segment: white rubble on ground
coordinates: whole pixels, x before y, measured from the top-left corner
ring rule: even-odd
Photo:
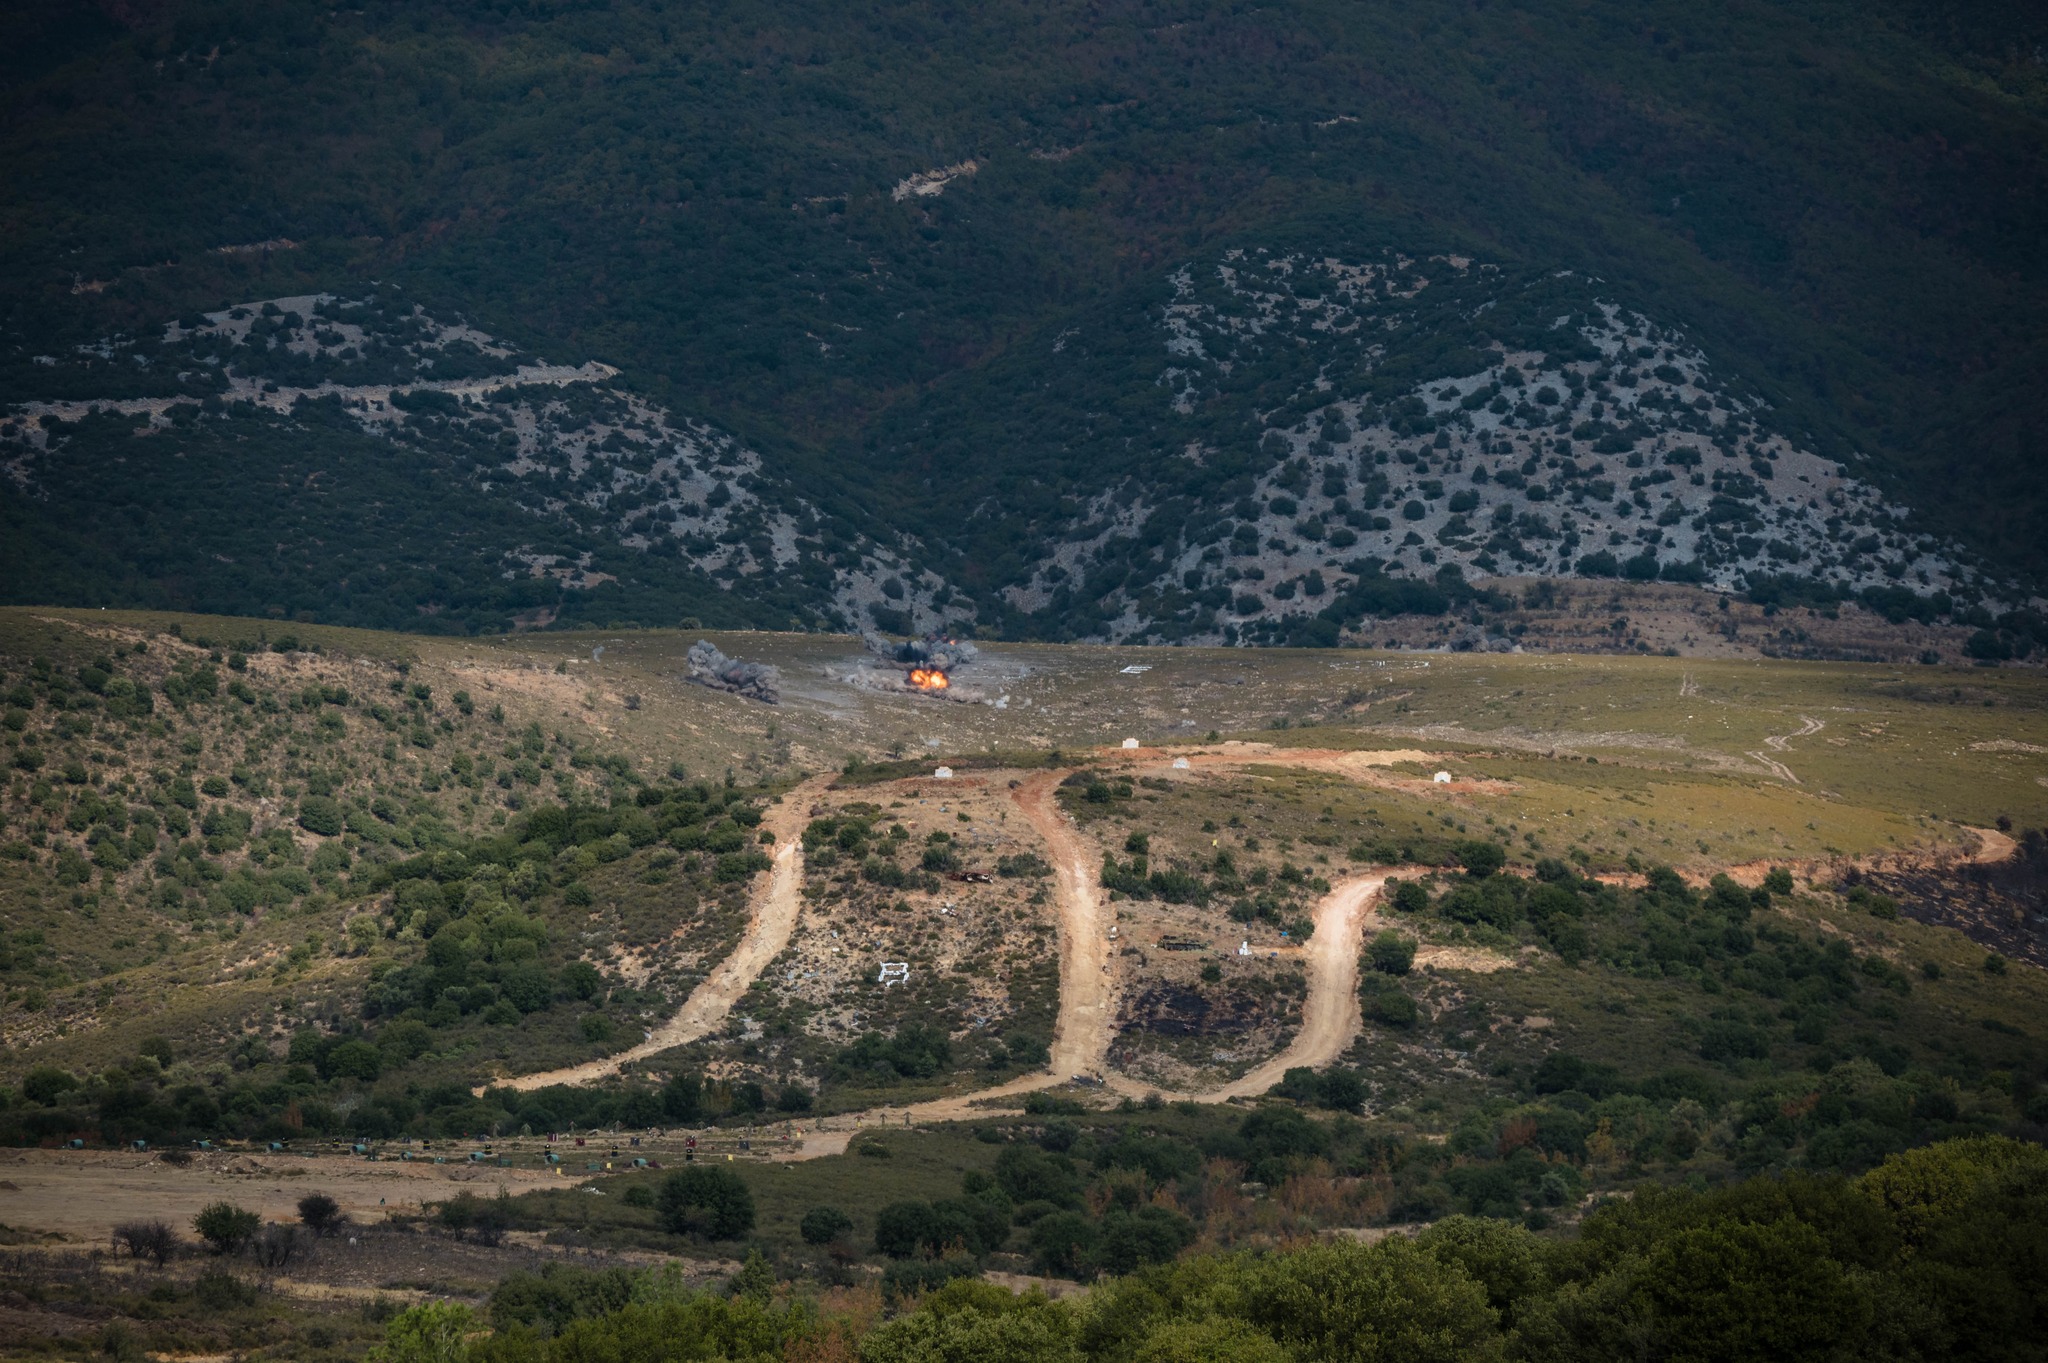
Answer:
[[[953,180],[974,175],[979,169],[978,162],[971,158],[958,163],[911,174],[892,187],[891,196],[893,202],[902,202],[907,199],[938,196]]]

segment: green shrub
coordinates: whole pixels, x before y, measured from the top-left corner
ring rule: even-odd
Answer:
[[[1460,843],[1457,849],[1457,855],[1460,863],[1473,879],[1483,879],[1500,871],[1506,864],[1507,858],[1506,849],[1499,844],[1483,840],[1473,840]]]
[[[838,1208],[830,1206],[816,1206],[807,1211],[801,1220],[799,1230],[805,1242],[814,1245],[823,1245],[840,1239],[853,1227],[853,1220]]]
[[[195,1216],[193,1222],[194,1230],[209,1246],[214,1254],[231,1254],[240,1250],[259,1229],[261,1222],[257,1213],[240,1208],[223,1200],[208,1205]]]
[[[1389,981],[1371,989],[1363,995],[1362,1002],[1365,1015],[1369,1020],[1391,1027],[1406,1029],[1415,1027],[1418,1017],[1418,1007],[1412,996]]]
[[[23,1095],[30,1101],[46,1106],[54,1106],[61,1096],[79,1086],[77,1078],[67,1071],[49,1066],[39,1066],[29,1071],[22,1083]]]
[[[1417,946],[1415,940],[1395,930],[1390,929],[1381,932],[1374,937],[1368,947],[1372,968],[1380,973],[1396,976],[1410,974]]]
[[[672,1234],[701,1233],[714,1240],[734,1240],[752,1230],[756,1218],[755,1205],[748,1186],[735,1171],[709,1165],[693,1164],[667,1175],[656,1198],[662,1226]]]

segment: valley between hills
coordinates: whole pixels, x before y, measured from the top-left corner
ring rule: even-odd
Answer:
[[[2048,1357],[2048,159],[2048,8],[1992,4],[1260,0],[678,5],[664,0],[95,0],[0,11],[0,1358],[91,1363],[1760,1363]]]

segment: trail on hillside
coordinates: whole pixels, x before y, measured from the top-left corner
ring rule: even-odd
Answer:
[[[1099,1073],[1113,1038],[1116,1009],[1100,875],[1101,853],[1058,806],[1056,795],[1059,772],[1049,772],[1029,778],[1014,793],[1015,802],[1047,846],[1055,870],[1061,956],[1059,1008],[1049,1067],[1050,1075],[1062,1078]]]
[[[1099,883],[1100,851],[1060,807],[1056,795],[1065,770],[1033,773],[1017,785],[1011,798],[1046,846],[1054,871],[1060,947],[1059,1004],[1048,1067],[986,1089],[920,1103],[841,1115],[848,1129],[809,1133],[796,1159],[841,1152],[861,1126],[960,1120],[1005,1109],[1002,1101],[1076,1079],[1093,1079],[1116,1091],[1143,1095],[1161,1090],[1109,1070],[1105,1061],[1116,1031],[1116,990],[1104,898]],[[521,1090],[593,1083],[616,1075],[633,1062],[702,1037],[714,1029],[789,940],[801,908],[802,832],[812,798],[831,778],[819,778],[800,787],[763,819],[777,837],[774,869],[743,940],[668,1022],[635,1047],[582,1065],[517,1077],[508,1085]],[[1215,1104],[1266,1092],[1289,1068],[1326,1066],[1350,1047],[1362,1024],[1357,994],[1358,959],[1371,904],[1390,873],[1382,871],[1343,880],[1316,904],[1302,1025],[1286,1049],[1237,1079],[1215,1089],[1160,1096]],[[1425,753],[1284,749],[1245,743],[1223,752],[1117,752],[1144,767],[1166,770],[1181,757],[1206,769],[1284,764],[1367,779],[1370,768],[1431,759]]]
[[[1336,1060],[1353,1044],[1363,1025],[1358,991],[1358,968],[1363,939],[1368,926],[1378,921],[1371,907],[1391,873],[1382,871],[1342,881],[1318,902],[1313,913],[1315,928],[1306,951],[1308,992],[1303,1002],[1302,1026],[1285,1049],[1238,1078],[1216,1088],[1192,1092],[1167,1091],[1118,1073],[1107,1078],[1108,1086],[1135,1097],[1155,1093],[1166,1100],[1217,1103],[1265,1094],[1292,1068],[1320,1068]]]
[[[1318,902],[1313,915],[1316,927],[1308,949],[1308,989],[1301,1028],[1283,1051],[1237,1079],[1216,1088],[1190,1092],[1166,1090],[1109,1069],[1102,1062],[1114,1033],[1114,991],[1107,971],[1087,967],[1106,950],[1106,928],[1093,919],[1095,953],[1063,953],[1060,1028],[1052,1067],[987,1089],[914,1104],[843,1114],[829,1120],[846,1124],[842,1129],[807,1132],[801,1148],[777,1158],[802,1161],[844,1152],[859,1129],[963,1120],[1018,1111],[1004,1102],[1084,1075],[1099,1078],[1107,1089],[1129,1096],[1215,1104],[1266,1093],[1292,1067],[1322,1068],[1341,1056],[1357,1038],[1363,1022],[1357,991],[1359,957],[1365,931],[1378,921],[1370,908],[1391,872],[1381,871],[1344,880]],[[1065,988],[1070,968],[1102,986],[1099,1001],[1087,1000],[1069,1008]],[[1062,928],[1085,927],[1091,922],[1088,910],[1070,914],[1062,877]],[[1092,1052],[1094,1064],[1077,1069],[1069,1063]],[[1085,878],[1080,884],[1099,905],[1100,896]]]
[[[1047,1068],[993,1087],[901,1107],[886,1107],[840,1117],[857,1128],[862,1125],[962,1120],[1000,1109],[1001,1101],[1078,1078],[1101,1077],[1115,1030],[1116,1000],[1103,898],[1099,883],[1100,851],[1073,823],[1057,802],[1058,785],[1066,771],[1038,772],[1022,781],[1012,793],[1013,802],[1045,843],[1055,872],[1056,909],[1059,921],[1060,977],[1055,1032]],[[807,1135],[800,1158],[811,1158],[844,1150],[852,1129]]]
[[[1137,1097],[1157,1093],[1168,1100],[1218,1103],[1265,1093],[1291,1068],[1326,1066],[1348,1050],[1363,1024],[1357,989],[1359,957],[1372,906],[1390,873],[1384,870],[1343,880],[1314,906],[1302,1027],[1281,1053],[1227,1084],[1198,1092],[1169,1092],[1109,1069],[1105,1059],[1115,1035],[1116,992],[1099,871],[1101,852],[1059,807],[1055,796],[1064,771],[1035,774],[1020,785],[1012,798],[1047,845],[1055,871],[1061,938],[1061,974],[1058,1018],[1049,1068],[993,1087],[925,1102],[839,1115],[845,1129],[807,1133],[801,1149],[781,1158],[806,1159],[843,1152],[860,1127],[963,1120],[1013,1110],[1003,1102],[1077,1078],[1099,1079],[1107,1089]],[[1367,767],[1429,759],[1425,753],[1349,753],[1242,745],[1254,751],[1223,753],[1116,752],[1118,757],[1139,757],[1141,767],[1171,770],[1170,761],[1185,756],[1192,766],[1295,765],[1359,776]]]
[[[704,1037],[724,1022],[736,1002],[788,943],[800,913],[804,862],[801,838],[813,798],[829,783],[830,778],[816,778],[797,787],[763,816],[763,826],[775,835],[775,849],[768,883],[757,899],[751,920],[738,945],[689,996],[675,1014],[634,1047],[572,1067],[523,1075],[504,1082],[506,1087],[526,1091],[559,1084],[580,1085],[611,1077],[633,1062]]]
[[[1364,934],[1388,875],[1384,872],[1342,880],[1315,906],[1315,930],[1308,945],[1307,995],[1304,1000],[1302,1026],[1286,1049],[1230,1083],[1195,1096],[1199,1101],[1218,1102],[1263,1094],[1279,1082],[1289,1068],[1320,1068],[1338,1060],[1357,1038],[1363,1025],[1358,989],[1358,969]]]
[[[1788,740],[1806,737],[1819,732],[1826,727],[1824,722],[1809,716],[1801,715],[1802,727],[1791,734],[1766,736],[1764,741],[1767,747],[1775,751],[1788,752]],[[1782,780],[1794,785],[1802,784],[1787,766],[1760,751],[1752,751],[1745,754],[1769,769]]]
[[[2018,850],[2018,843],[2011,836],[1999,830],[1964,826],[1978,838],[1977,848],[1966,859],[1973,864],[1990,864],[2004,861],[2015,856]]]
[[[1801,715],[1802,727],[1791,734],[1780,736],[1767,736],[1765,741],[1768,746],[1779,751],[1787,751],[1787,740],[1809,736],[1825,728],[1825,723],[1812,717]]]

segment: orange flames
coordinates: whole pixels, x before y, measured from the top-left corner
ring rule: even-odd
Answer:
[[[923,691],[943,691],[951,685],[948,676],[945,672],[937,669],[915,668],[908,673],[908,680],[913,687]]]

